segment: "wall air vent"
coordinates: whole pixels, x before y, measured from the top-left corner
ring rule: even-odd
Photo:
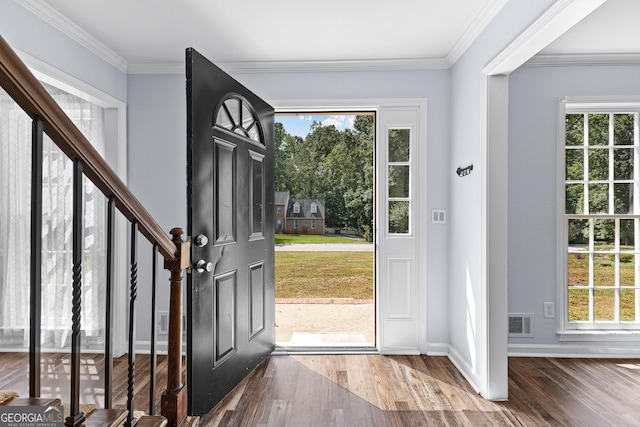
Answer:
[[[160,335],[168,335],[169,329],[169,312],[163,311],[157,311],[157,333]],[[186,314],[183,313],[182,324],[182,330],[183,334],[186,333]]]
[[[510,313],[508,319],[508,337],[533,337],[532,328],[532,322],[533,314],[520,314]]]
[[[168,312],[158,312],[158,334],[164,335],[168,334],[169,325],[169,316]]]

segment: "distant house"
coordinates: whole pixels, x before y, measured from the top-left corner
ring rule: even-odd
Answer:
[[[290,198],[290,192],[275,192],[275,209],[276,233],[295,234],[324,234],[325,204],[324,199],[296,199]]]
[[[275,208],[276,233],[282,233],[285,228],[285,224],[287,208],[290,196],[290,194],[287,190],[287,192],[275,192],[274,202]]]

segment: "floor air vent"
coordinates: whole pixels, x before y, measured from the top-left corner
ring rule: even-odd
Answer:
[[[508,318],[509,336],[518,337],[532,337],[532,320],[533,314],[515,314],[511,313]]]

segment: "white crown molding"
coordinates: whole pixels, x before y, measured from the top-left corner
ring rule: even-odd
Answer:
[[[365,60],[308,61],[254,61],[232,62],[215,62],[219,67],[231,74],[254,73],[302,73],[327,72],[399,71],[429,70],[438,69],[449,69],[449,64],[447,58],[416,58],[411,59]],[[185,68],[184,64],[176,63],[169,64],[163,63],[129,63],[127,69],[128,74],[179,74],[184,73]]]
[[[27,0],[17,0],[15,1],[30,11],[86,48],[122,72],[127,72],[127,61],[68,19],[46,3]]]
[[[509,0],[495,0],[486,4],[471,24],[467,28],[451,49],[447,57],[448,65],[452,66],[461,58],[464,53],[484,30],[506,4]]]
[[[577,66],[604,66],[627,65],[636,65],[640,64],[640,53],[585,53],[583,54],[540,54],[533,57],[523,65],[526,66],[568,66],[572,65]]]

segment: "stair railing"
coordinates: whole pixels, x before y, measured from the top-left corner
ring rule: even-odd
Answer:
[[[82,175],[86,176],[107,198],[107,295],[105,353],[105,406],[108,410],[112,405],[111,385],[113,364],[112,351],[112,298],[115,278],[113,271],[115,208],[131,223],[131,263],[129,309],[129,347],[127,417],[125,425],[131,427],[138,422],[133,416],[135,364],[135,311],[137,291],[137,234],[141,234],[153,245],[152,316],[155,315],[156,252],[163,256],[165,268],[170,271],[170,300],[168,350],[168,380],[161,402],[161,412],[168,420],[170,426],[179,426],[186,421],[186,388],[182,381],[182,300],[183,272],[189,265],[189,243],[182,240],[183,229],[177,228],[171,229],[171,239],[165,233],[43,87],[4,39],[0,35],[0,85],[32,119],[32,170],[31,277],[30,294],[31,298],[29,366],[29,397],[40,397],[41,271],[43,132],[73,161],[73,256],[70,415],[65,421],[66,426],[80,426],[86,419],[80,409],[79,394],[81,341],[80,322],[82,291],[82,237],[83,227],[82,204]],[[152,317],[152,339],[150,411],[153,415],[155,375],[155,322]]]

